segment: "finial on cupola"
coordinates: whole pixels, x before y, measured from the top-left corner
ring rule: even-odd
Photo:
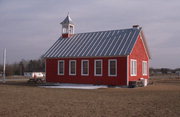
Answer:
[[[74,22],[73,24],[71,17],[70,19],[70,15],[68,11],[67,17],[60,23],[62,26],[62,37],[65,38],[71,37],[74,33]]]

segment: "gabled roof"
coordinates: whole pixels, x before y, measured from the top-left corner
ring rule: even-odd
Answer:
[[[68,38],[64,38],[60,37],[53,45],[44,55],[45,58],[74,57],[94,57],[113,56],[126,56],[130,54],[133,48],[135,43],[138,38],[138,36],[141,32],[141,28],[132,28],[128,29],[117,30],[103,31],[95,32],[83,33],[75,34],[72,36]]]
[[[72,18],[71,20],[69,13],[67,16],[60,24],[75,24],[72,22]]]

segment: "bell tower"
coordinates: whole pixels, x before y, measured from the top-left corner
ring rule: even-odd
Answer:
[[[74,33],[74,23],[73,23],[71,18],[70,17],[69,12],[67,16],[60,24],[62,25],[62,37],[65,38],[71,37]]]

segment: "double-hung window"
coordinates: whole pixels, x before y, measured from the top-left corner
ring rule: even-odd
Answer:
[[[102,76],[102,60],[95,60],[94,65],[94,75],[97,76]]]
[[[58,63],[58,75],[64,75],[64,60],[59,60]]]
[[[142,75],[146,76],[147,74],[147,61],[142,61]]]
[[[131,68],[130,73],[131,71],[131,76],[137,76],[137,60],[133,59],[131,59],[130,70]]]
[[[115,59],[110,59],[108,62],[108,76],[117,76],[117,60]]]
[[[81,75],[86,76],[90,75],[89,74],[89,61],[87,60],[82,60],[81,63]]]
[[[69,75],[76,75],[76,60],[70,60],[69,63]]]

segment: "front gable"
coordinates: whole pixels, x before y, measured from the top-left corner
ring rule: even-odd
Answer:
[[[129,81],[136,81],[141,79],[139,78],[149,78],[149,72],[147,71],[148,74],[145,77],[142,72],[143,61],[146,61],[147,63],[147,68],[149,68],[148,62],[149,64],[150,55],[146,44],[144,43],[145,41],[142,36],[141,33],[138,35],[138,37],[131,52],[129,56],[129,66],[128,64],[129,68],[128,70],[129,72]],[[131,74],[131,60],[136,60],[137,62],[137,74],[133,76]]]
[[[130,55],[132,58],[136,58],[140,57],[142,59],[148,59],[149,60],[150,59],[150,55],[147,47],[145,43],[144,44],[144,39],[143,38],[139,33],[138,39],[137,39],[131,52]]]

